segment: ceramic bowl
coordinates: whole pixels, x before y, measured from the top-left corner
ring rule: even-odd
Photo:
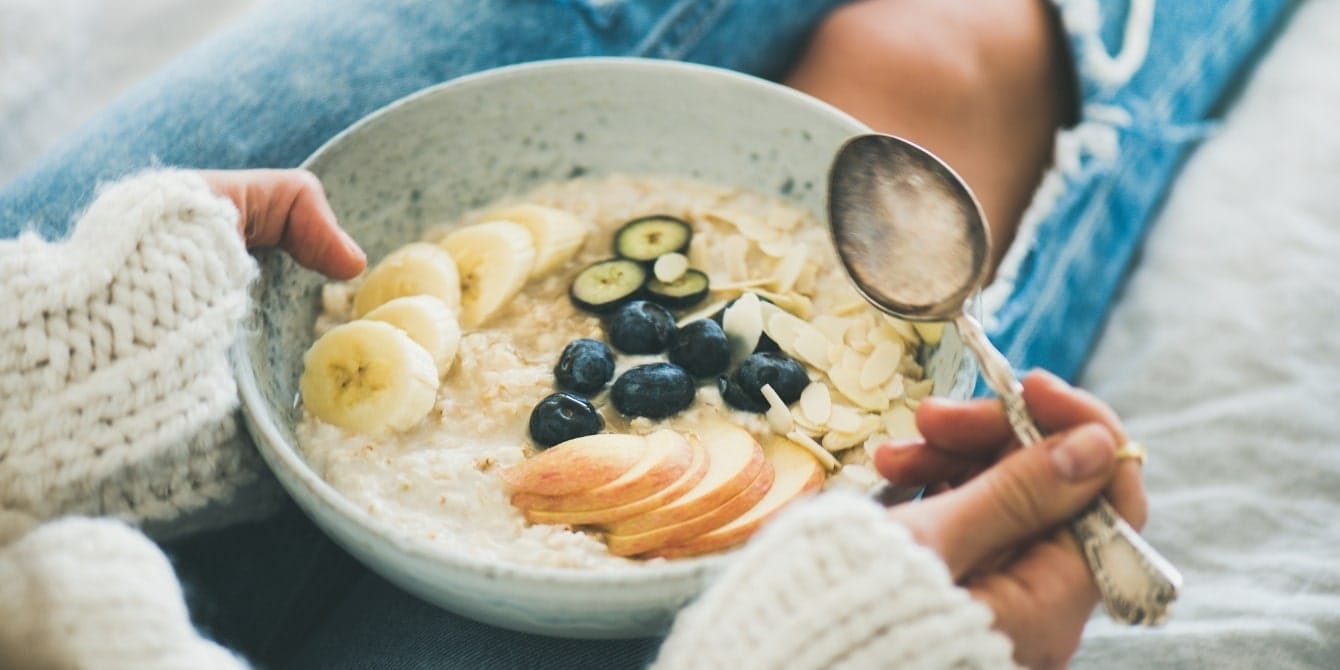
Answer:
[[[789,198],[822,215],[828,165],[841,141],[867,129],[847,115],[812,98],[767,81],[707,67],[662,61],[623,59],[575,59],[508,67],[458,79],[407,97],[364,118],[323,146],[304,164],[322,179],[340,221],[375,261],[399,245],[418,238],[426,228],[501,197],[579,174],[630,173],[681,176],[746,187]],[[516,630],[567,637],[632,637],[662,632],[676,613],[727,560],[730,554],[619,569],[578,570],[503,564],[445,552],[375,519],[327,484],[304,461],[295,441],[297,383],[319,309],[320,278],[275,252],[259,255],[262,277],[255,287],[254,310],[234,360],[245,414],[258,448],[286,490],[326,533],[370,568],[415,595],[461,615]],[[950,328],[940,347],[924,354],[939,395],[967,396],[977,376]]]

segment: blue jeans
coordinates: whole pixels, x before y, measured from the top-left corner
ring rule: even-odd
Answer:
[[[295,0],[262,8],[134,90],[0,192],[0,236],[30,227],[49,237],[61,236],[99,183],[154,164],[225,168],[295,166],[326,139],[368,112],[413,91],[472,71],[528,60],[585,55],[630,55],[691,60],[775,78],[784,73],[810,30],[839,0],[458,0],[429,3],[410,0]],[[1072,44],[1082,104],[1081,123],[1058,138],[1058,167],[1046,178],[994,283],[983,295],[988,333],[1019,369],[1043,366],[1071,379],[1079,372],[1150,222],[1180,165],[1293,3],[1285,0],[1058,0]],[[194,615],[206,630],[265,665],[314,668],[417,667],[637,667],[653,657],[657,640],[566,641],[508,632],[466,620],[416,600],[361,569],[291,507],[276,517],[167,546],[183,578]]]

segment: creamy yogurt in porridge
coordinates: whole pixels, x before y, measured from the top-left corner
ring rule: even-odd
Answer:
[[[517,563],[572,567],[646,563],[612,556],[597,536],[566,526],[528,523],[510,499],[497,473],[536,452],[526,427],[532,408],[555,390],[554,366],[565,345],[578,338],[604,339],[601,318],[574,306],[568,295],[574,276],[589,264],[611,257],[612,236],[624,222],[650,214],[671,215],[693,225],[689,264],[709,275],[713,291],[701,304],[676,314],[681,324],[716,311],[746,291],[756,291],[811,325],[799,347],[813,381],[831,386],[832,407],[803,398],[786,427],[813,437],[807,448],[821,450],[831,465],[829,484],[867,488],[879,481],[868,463],[867,446],[911,431],[911,409],[931,390],[914,358],[919,334],[910,326],[876,314],[850,286],[837,263],[825,230],[809,212],[791,203],[744,190],[679,179],[612,176],[549,184],[523,196],[519,201],[564,210],[593,225],[577,256],[549,274],[531,279],[515,297],[479,327],[462,331],[453,366],[442,379],[428,417],[409,429],[369,438],[332,426],[306,411],[297,432],[301,450],[316,472],[372,516],[449,551]],[[781,429],[777,418],[728,407],[714,383],[700,380],[695,401],[688,409],[665,420],[623,418],[608,402],[608,387],[591,398],[605,420],[606,431],[646,434],[660,428],[687,430],[713,417],[724,417],[761,438]],[[315,327],[318,335],[353,318],[356,281],[324,286],[324,310]],[[431,243],[453,228],[483,222],[496,207],[490,205],[424,237]],[[619,355],[615,377],[630,367],[666,357]]]

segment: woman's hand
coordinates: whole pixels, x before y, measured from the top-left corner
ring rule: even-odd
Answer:
[[[240,214],[239,229],[247,247],[280,246],[301,265],[336,279],[348,279],[358,275],[366,265],[366,257],[360,248],[339,226],[319,180],[310,172],[298,169],[270,170],[208,170],[199,172],[215,192],[232,200]]]
[[[1146,502],[1137,464],[1116,461],[1115,450],[1127,439],[1115,414],[1099,400],[1049,374],[1035,371],[1024,380],[1024,398],[1035,421],[1048,437],[1032,448],[1020,449],[997,400],[951,401],[928,399],[918,407],[917,422],[924,439],[890,443],[876,453],[875,466],[895,485],[926,485],[933,496],[892,508],[889,513],[943,558],[955,580],[995,611],[995,626],[1013,640],[1017,662],[1033,668],[1063,667],[1077,648],[1082,630],[1100,596],[1083,556],[1063,524],[1102,491],[1135,529],[1144,526]]]

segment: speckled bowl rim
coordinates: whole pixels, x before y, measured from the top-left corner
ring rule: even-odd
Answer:
[[[452,551],[407,534],[365,512],[318,475],[299,454],[297,446],[287,441],[268,411],[257,384],[255,373],[240,339],[234,346],[233,365],[245,418],[260,453],[286,490],[293,481],[303,486],[309,495],[379,540],[412,557],[479,574],[484,577],[586,585],[615,585],[697,579],[729,562],[734,552],[668,561],[664,563],[590,568],[568,568],[519,564],[500,559],[486,559]],[[342,141],[383,116],[423,98],[472,87],[508,77],[536,77],[555,69],[586,68],[617,68],[648,71],[675,70],[689,71],[733,85],[756,89],[758,94],[811,110],[815,115],[828,116],[850,128],[852,135],[871,131],[863,124],[837,108],[808,95],[767,80],[714,67],[676,61],[633,58],[593,57],[549,60],[506,66],[467,75],[423,89],[397,100],[369,114],[328,140],[299,166],[305,168]],[[304,499],[288,492],[304,508]]]

